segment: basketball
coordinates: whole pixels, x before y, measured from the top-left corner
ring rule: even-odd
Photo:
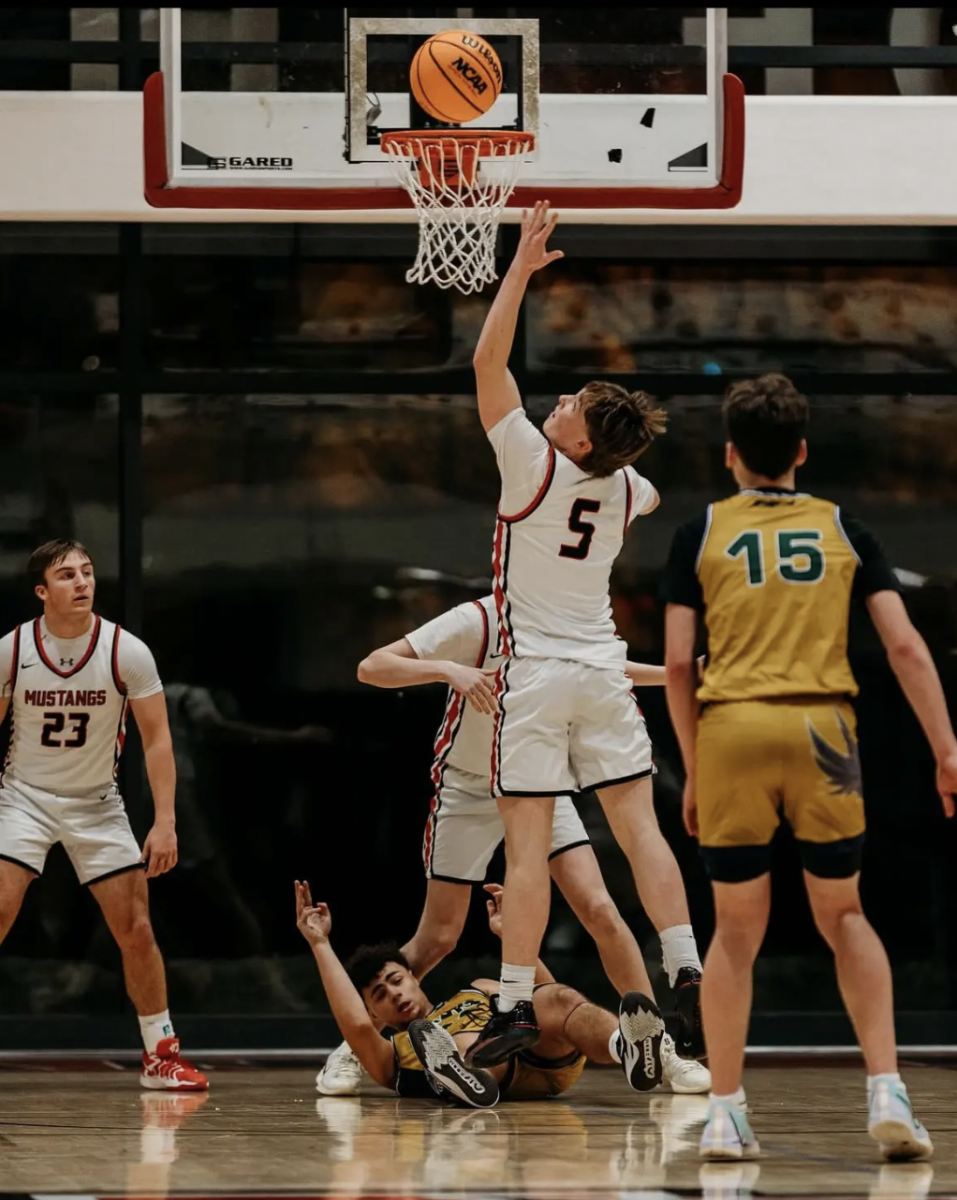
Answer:
[[[500,95],[502,84],[502,67],[497,53],[480,35],[460,30],[449,30],[431,37],[418,50],[411,65],[410,74],[411,91],[419,106],[436,120],[453,124],[461,124],[475,119],[488,111]]]

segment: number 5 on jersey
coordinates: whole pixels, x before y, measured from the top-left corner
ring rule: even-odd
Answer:
[[[583,514],[596,514],[600,511],[601,503],[593,499],[579,498],[574,501],[569,516],[568,527],[571,532],[579,535],[579,541],[573,545],[563,543],[558,551],[560,557],[582,560],[587,558],[595,532],[595,525],[591,522],[582,519]]]
[[[818,544],[824,538],[821,530],[804,530],[790,531],[778,530],[775,535],[776,553],[776,569],[781,579],[788,583],[810,584],[819,582],[825,575],[825,558],[823,550]],[[746,530],[737,536],[725,550],[725,555],[732,560],[743,556],[747,575],[748,587],[762,587],[766,581],[764,546],[761,530]]]

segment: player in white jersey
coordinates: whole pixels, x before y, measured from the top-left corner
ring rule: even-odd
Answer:
[[[488,785],[495,705],[492,673],[500,660],[495,650],[495,604],[492,596],[462,604],[364,658],[357,671],[360,681],[384,688],[404,688],[434,681],[450,685],[445,712],[435,740],[435,758],[432,769],[433,795],[422,848],[427,884],[425,904],[416,934],[401,950],[415,976],[420,980],[454,949],[466,924],[472,886],[484,883],[488,864],[504,835],[504,827]],[[663,1082],[677,1093],[706,1092],[710,1086],[710,1072],[700,1064],[680,1057],[663,1026],[637,942],[607,891],[594,851],[570,795],[556,800],[549,860],[551,876],[595,942],[608,978],[621,996],[631,993],[645,1003],[649,1019],[649,1070],[641,1073],[639,1091]],[[362,1074],[357,1060],[345,1044],[333,1052],[316,1081],[319,1090],[328,1094],[348,1094],[357,1090]],[[631,685],[664,686],[664,668],[628,662],[624,667]]]
[[[90,888],[121,951],[127,991],[139,1017],[144,1044],[142,1086],[157,1090],[206,1090],[207,1078],[181,1056],[168,1010],[164,965],[150,923],[147,880],[169,871],[177,861],[175,822],[175,768],[163,690],[152,654],[141,640],[93,613],[95,578],[91,557],[79,542],[64,540],[45,543],[30,557],[29,572],[44,614],[0,639],[0,721],[10,712],[9,748],[0,779],[0,943],[6,937],[19,911],[28,886],[42,871],[50,847],[61,842],[82,884]],[[135,839],[115,780],[130,708],[140,731],[156,817],[142,850]]]
[[[493,553],[499,648],[505,659],[497,677],[498,708],[491,766],[492,786],[505,824],[507,871],[502,933],[503,960],[498,1010],[470,1052],[475,1065],[493,1066],[538,1038],[532,1002],[535,966],[547,923],[550,893],[548,859],[555,797],[582,789],[596,789],[614,835],[628,857],[643,906],[661,934],[668,979],[677,990],[681,1053],[698,1056],[704,1052],[698,999],[700,967],[680,871],[654,819],[648,739],[624,676],[625,646],[614,630],[609,593],[610,572],[631,521],[658,506],[658,492],[630,466],[665,427],[665,414],[647,396],[607,383],[588,383],[573,395],[563,395],[539,432],[528,419],[508,363],[523,296],[531,275],[563,255],[546,247],[556,219],[544,202],[523,215],[520,245],[489,312],[474,356],[479,414],[497,458],[503,483]]]

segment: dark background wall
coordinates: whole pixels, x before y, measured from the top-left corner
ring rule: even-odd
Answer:
[[[475,414],[469,356],[489,301],[410,288],[402,278],[412,243],[407,229],[31,226],[0,228],[0,531],[0,615],[5,629],[36,611],[20,575],[29,548],[47,536],[74,533],[95,553],[102,611],[141,632],[155,651],[169,690],[180,775],[181,867],[153,887],[154,916],[171,969],[173,1006],[228,1042],[248,1016],[262,1041],[326,1040],[321,992],[292,920],[291,879],[305,876],[332,906],[338,945],[414,930],[424,890],[420,861],[432,735],[443,703],[440,689],[381,694],[355,683],[358,658],[486,586],[497,471]],[[631,534],[614,579],[615,617],[634,657],[662,660],[657,582],[675,525],[727,490],[717,401],[728,379],[765,369],[788,370],[813,398],[812,453],[801,484],[833,497],[876,527],[907,586],[907,602],[955,696],[955,532],[957,240],[944,231],[797,231],[619,230],[578,228],[559,233],[568,258],[533,284],[512,364],[534,416],[577,381],[600,376],[655,390],[671,413],[671,428],[643,462],[664,498],[660,511]],[[892,952],[901,1011],[913,1013],[912,1040],[943,1037],[957,982],[953,830],[939,816],[929,755],[863,613],[855,616],[853,644],[870,830],[865,877],[866,906]],[[117,955],[59,850],[0,955],[0,1009],[34,1040],[68,1037],[54,1018],[91,1012],[126,1039]],[[839,1037],[843,1030],[827,958],[811,926],[790,844],[781,840],[774,913],[758,984],[759,1029],[774,1037]],[[711,912],[706,880],[679,822],[680,766],[660,692],[641,695],[659,758],[658,812],[684,868],[700,939],[709,939]],[[556,896],[547,953],[557,971],[604,999],[611,998],[593,950]],[[593,801],[582,804],[616,895],[657,964],[657,945]],[[494,965],[494,949],[477,904],[454,966],[443,966],[433,986]],[[147,830],[150,810],[133,747],[125,787],[138,831]]]

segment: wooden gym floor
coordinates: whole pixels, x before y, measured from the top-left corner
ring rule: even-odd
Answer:
[[[882,1165],[865,1131],[864,1082],[861,1066],[777,1065],[751,1068],[747,1080],[753,1120],[765,1154],[758,1164],[701,1166],[695,1150],[707,1099],[659,1093],[644,1098],[630,1091],[615,1070],[591,1068],[566,1098],[540,1103],[506,1103],[488,1113],[396,1098],[370,1090],[359,1098],[318,1097],[312,1069],[213,1065],[209,1096],[143,1092],[134,1071],[117,1064],[4,1064],[0,1070],[0,1194],[168,1197],[172,1196],[303,1195],[344,1198],[397,1197],[596,1200],[705,1196],[723,1200],[738,1196],[869,1197],[894,1200],[957,1195],[957,1071],[950,1066],[916,1066],[905,1069],[915,1106],[934,1137],[937,1154],[930,1165]]]

